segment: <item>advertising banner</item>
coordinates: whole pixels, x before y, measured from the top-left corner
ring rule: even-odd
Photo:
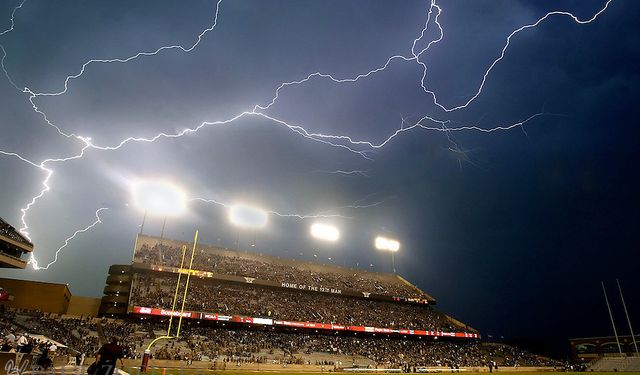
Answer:
[[[479,334],[475,333],[461,332],[449,332],[420,330],[398,329],[358,326],[348,326],[326,323],[289,321],[283,320],[277,320],[266,318],[258,318],[239,316],[229,316],[212,313],[196,312],[186,311],[181,314],[185,318],[218,321],[225,321],[243,324],[270,325],[306,329],[317,329],[333,331],[343,331],[360,332],[384,334],[398,334],[414,336],[430,336],[445,337],[468,338],[480,338]],[[131,311],[135,314],[140,314],[158,316],[171,316],[172,314],[171,310],[156,308],[134,306]],[[174,311],[173,316],[180,316],[180,311]]]

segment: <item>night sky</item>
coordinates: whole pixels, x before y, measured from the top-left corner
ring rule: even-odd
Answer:
[[[44,163],[52,172],[48,191],[27,211],[26,218],[39,266],[47,265],[68,236],[94,222],[97,208],[103,222],[69,242],[48,270],[0,271],[0,276],[69,283],[73,294],[100,296],[109,264],[128,263],[143,213],[132,205],[130,184],[140,178],[167,178],[182,186],[191,198],[213,199],[228,204],[244,201],[283,214],[344,216],[323,219],[340,227],[343,235],[338,244],[323,244],[308,238],[309,219],[271,215],[268,227],[255,234],[259,252],[391,272],[390,257],[371,248],[374,235],[383,234],[400,239],[402,247],[396,258],[398,272],[439,300],[439,308],[490,336],[538,340],[554,348],[565,348],[567,338],[613,334],[599,281],[606,283],[620,333],[628,333],[614,281],[619,277],[636,331],[640,331],[639,236],[640,188],[639,165],[640,1],[614,0],[594,21],[581,25],[565,15],[555,15],[513,36],[503,58],[491,69],[479,95],[470,104],[491,64],[499,57],[509,35],[519,27],[536,22],[549,11],[567,11],[586,21],[604,7],[605,1],[443,1],[431,7],[428,1],[221,1],[215,28],[216,1],[110,2],[28,0],[10,17],[20,2],[5,0],[0,3],[0,53],[7,76],[0,75],[0,217],[21,228],[21,210],[41,191],[46,172],[10,153],[15,153],[37,165],[44,160],[78,156],[90,141],[81,158]],[[192,201],[187,214],[167,221],[166,236],[188,241],[198,227],[204,243],[233,247],[237,231],[228,222],[224,206]],[[187,49],[170,48],[125,62],[92,63],[59,95],[39,95],[30,99],[30,93],[58,93],[65,89],[65,77],[80,74],[83,64],[93,59],[125,58],[173,44]],[[255,106],[268,106],[281,83],[303,80],[316,71],[341,80],[372,72],[356,81],[338,82],[317,76],[282,89],[272,107],[251,114]],[[208,122],[196,132],[152,142],[130,141],[115,150],[98,149],[118,145],[129,137],[152,138],[159,133],[175,134]],[[420,65],[412,57],[412,46],[430,16],[424,36],[415,43],[416,54],[440,37],[436,15],[444,36],[420,56]],[[144,233],[160,235],[162,217],[148,217]],[[426,115],[447,123],[427,121],[384,142],[399,129],[410,127]],[[240,247],[246,249],[253,240],[253,232],[240,232]],[[420,84],[426,66],[425,88],[435,93],[439,107]],[[327,139],[318,134],[352,137]],[[521,126],[511,126],[532,117]]]

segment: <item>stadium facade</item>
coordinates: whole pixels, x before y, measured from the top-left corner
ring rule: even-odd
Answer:
[[[180,316],[189,320],[227,323],[234,326],[263,326],[275,328],[308,330],[316,332],[425,337],[447,337],[461,339],[479,339],[479,332],[435,309],[436,299],[398,275],[382,273],[237,251],[213,246],[200,245],[195,249],[192,271],[187,270],[193,244],[150,236],[138,235],[131,265],[115,265],[110,267],[99,313],[104,316],[152,316],[163,317]],[[185,309],[181,310],[172,304],[174,296],[185,296]],[[192,280],[188,292],[184,293],[187,276]],[[188,249],[184,262],[182,255]]]
[[[97,316],[101,300],[98,298],[75,296],[72,294],[67,284],[5,278],[0,278],[0,286],[10,297],[1,302],[4,308],[39,311],[45,313],[76,315],[78,316],[93,317]]]
[[[24,269],[27,263],[22,257],[24,255],[32,252],[34,246],[25,236],[20,233],[12,226],[0,217],[0,268],[15,268]]]
[[[640,335],[635,335],[635,343],[631,335],[622,335],[617,337],[613,336],[594,337],[584,338],[573,338],[569,340],[570,345],[573,357],[577,359],[592,360],[599,357],[619,357],[622,351],[622,356],[631,356],[640,357],[637,351],[637,345],[640,345]]]

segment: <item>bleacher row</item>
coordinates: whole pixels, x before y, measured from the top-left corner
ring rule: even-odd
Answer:
[[[640,372],[640,357],[604,357],[600,358],[593,363],[589,367],[589,371],[600,372]]]
[[[484,345],[478,342],[458,342],[431,340],[410,340],[376,337],[365,337],[303,333],[292,330],[287,332],[260,327],[252,329],[228,329],[218,326],[208,326],[186,321],[180,339],[160,341],[152,350],[152,357],[156,360],[187,361],[202,361],[211,364],[206,367],[220,366],[225,363],[283,364],[316,365],[320,363],[349,367],[354,365],[363,367],[434,366],[460,367],[469,366],[485,366],[491,360],[502,366],[561,366],[557,362],[505,345]],[[59,361],[68,356],[76,356],[80,351],[90,358],[99,347],[101,339],[113,336],[119,337],[127,358],[138,359],[151,340],[166,334],[167,319],[104,319],[61,316],[22,311],[4,314],[0,320],[0,333],[3,341],[10,331],[17,335],[25,333],[40,334],[69,346],[67,350],[58,350]]]

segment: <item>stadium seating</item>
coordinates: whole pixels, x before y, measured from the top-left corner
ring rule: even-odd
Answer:
[[[307,322],[330,323],[346,325],[371,326],[386,328],[418,329],[450,332],[465,331],[465,327],[456,326],[445,315],[438,312],[430,306],[356,298],[334,295],[318,295],[300,291],[281,288],[271,288],[252,285],[228,283],[220,283],[213,280],[193,278],[190,283],[185,306],[186,310],[255,317],[260,317]],[[130,305],[171,309],[172,302],[178,275],[155,272],[140,272],[134,274],[130,300]]]
[[[560,366],[560,363],[505,345],[486,345],[479,342],[457,342],[427,339],[408,339],[370,336],[364,337],[349,335],[327,335],[310,332],[283,331],[265,327],[249,329],[228,329],[219,325],[204,325],[185,320],[181,338],[161,341],[151,349],[154,360],[193,360],[208,362],[207,368],[233,366],[240,363],[313,365],[323,363],[330,366],[350,367],[354,365],[363,366],[395,368],[410,366],[483,367],[490,361],[495,361],[501,366]],[[23,331],[42,334],[70,346],[66,352],[62,351],[57,356],[76,355],[78,350],[90,357],[97,351],[100,341],[112,336],[120,337],[127,358],[140,359],[142,352],[152,340],[166,334],[167,319],[83,319],[79,317],[64,317],[33,312],[14,312],[0,317],[0,336],[5,337],[7,327],[18,327]]]
[[[628,357],[603,357],[594,362],[590,367],[589,365],[589,371],[600,372],[636,372],[640,371],[640,357]]]
[[[242,252],[202,245],[196,251],[193,265],[194,269],[222,274],[247,277],[276,282],[286,282],[309,285],[319,285],[338,289],[372,293],[389,296],[424,299],[434,302],[433,298],[398,276],[336,266],[279,258],[263,255]],[[181,242],[165,239],[161,243],[159,238],[144,236],[138,236],[137,246],[134,256],[134,262],[142,264],[148,264],[167,267],[179,267],[182,259]]]

